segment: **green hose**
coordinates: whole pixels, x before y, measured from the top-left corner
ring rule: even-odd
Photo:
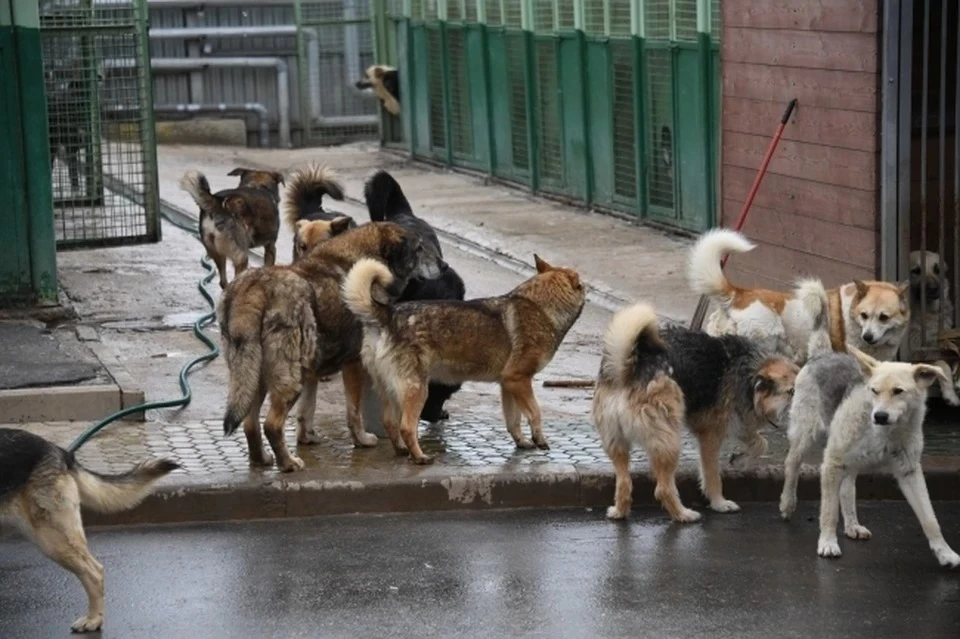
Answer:
[[[201,264],[207,273],[198,283],[198,289],[212,310],[198,319],[193,325],[193,334],[210,349],[208,353],[198,357],[185,364],[179,375],[179,383],[182,394],[180,398],[154,402],[149,402],[126,408],[110,415],[87,429],[71,443],[67,450],[74,453],[104,427],[131,414],[154,409],[180,407],[185,407],[191,403],[192,393],[187,377],[195,366],[212,360],[219,356],[220,350],[216,343],[203,332],[203,328],[212,323],[215,318],[215,299],[206,287],[217,274],[209,258],[205,255],[201,260]],[[188,227],[164,215],[165,219],[175,226],[196,236],[196,230]]]

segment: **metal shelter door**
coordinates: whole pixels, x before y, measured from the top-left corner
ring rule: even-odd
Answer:
[[[147,28],[147,0],[40,0],[40,22],[47,107],[56,236],[58,249],[152,242],[160,241],[160,228],[155,136]]]
[[[888,0],[883,6],[883,71],[881,151],[881,277],[886,280],[910,281],[914,329],[902,354],[908,360],[937,359],[960,342],[960,308],[955,293],[960,282],[960,103],[960,9],[954,0]],[[918,252],[931,252],[921,261]]]

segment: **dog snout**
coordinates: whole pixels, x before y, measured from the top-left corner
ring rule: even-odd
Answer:
[[[888,425],[890,422],[890,418],[889,414],[885,411],[876,411],[873,415],[873,419],[875,424],[880,425]]]
[[[940,292],[940,288],[938,284],[934,283],[935,284],[927,284],[926,289],[926,295],[928,299],[935,300],[939,298]]]
[[[868,331],[863,334],[863,340],[868,344],[872,345],[876,343],[877,339],[873,332]]]

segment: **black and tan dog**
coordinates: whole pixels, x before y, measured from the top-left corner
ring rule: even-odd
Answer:
[[[294,233],[293,252],[293,261],[297,261],[316,244],[357,226],[353,218],[339,212],[326,210],[323,205],[324,196],[340,201],[344,200],[344,190],[334,171],[325,165],[311,164],[306,167],[291,172],[286,183],[282,211],[285,220]]]
[[[88,612],[72,624],[73,632],[95,632],[104,624],[104,568],[89,551],[81,517],[81,506],[103,513],[118,512],[135,507],[148,495],[153,484],[179,466],[173,462],[159,459],[142,462],[130,471],[120,475],[102,475],[83,468],[73,454],[38,436],[23,430],[0,428],[0,522],[12,522],[50,558],[77,576],[85,589],[88,599]]]
[[[281,173],[275,172],[236,168],[227,175],[240,177],[240,184],[235,188],[212,193],[206,177],[198,171],[189,171],[181,178],[180,185],[194,200],[200,209],[199,230],[202,242],[208,254],[217,266],[221,289],[227,286],[226,259],[230,259],[234,267],[235,277],[244,271],[248,264],[248,251],[255,247],[264,246],[264,264],[269,267],[276,262],[276,242],[279,229],[279,185],[285,181]]]
[[[371,221],[389,221],[397,223],[418,235],[422,241],[430,246],[442,257],[442,250],[436,233],[429,223],[415,215],[401,187],[390,173],[381,170],[375,173],[365,184],[365,198]],[[465,296],[464,282],[454,269],[446,268],[438,277],[431,279],[417,278],[410,280],[397,302],[436,300],[463,300]],[[460,389],[460,384],[431,383],[421,416],[424,421],[436,422],[450,417],[443,405]]]
[[[575,270],[553,267],[535,256],[537,274],[504,296],[466,301],[433,301],[392,304],[391,294],[398,281],[382,263],[374,260],[359,260],[344,280],[343,293],[347,306],[363,321],[363,363],[380,395],[384,410],[384,424],[398,453],[409,453],[414,463],[423,464],[433,461],[419,448],[417,420],[426,401],[429,381],[452,385],[470,381],[494,382],[500,385],[506,426],[518,448],[549,448],[542,429],[540,409],[533,392],[532,378],[550,362],[563,339],[580,315],[585,301],[585,290]],[[521,433],[521,413],[529,421],[532,439]]]
[[[681,327],[659,330],[653,307],[640,303],[616,312],[605,334],[601,366],[592,407],[592,419],[616,471],[615,504],[606,511],[610,519],[624,519],[630,512],[632,487],[629,465],[631,447],[639,444],[647,451],[656,483],[655,496],[676,522],[694,522],[701,516],[681,503],[675,479],[681,450],[681,430],[685,421],[698,439],[700,451],[701,489],[716,512],[736,512],[739,506],[723,497],[719,465],[720,447],[730,426],[739,420],[743,429],[739,436],[755,456],[766,450],[766,441],[758,431],[769,422],[777,423],[788,411],[799,367],[783,356],[766,354],[755,342],[741,336],[729,335],[714,337]]]
[[[281,470],[287,472],[301,469],[304,462],[287,450],[283,432],[285,420],[294,403],[300,398],[297,440],[305,445],[320,440],[313,429],[318,378],[341,372],[346,395],[347,421],[356,446],[375,446],[378,438],[364,430],[360,411],[365,375],[360,358],[362,331],[358,319],[348,310],[340,296],[341,281],[354,263],[363,258],[378,260],[396,275],[397,295],[411,276],[433,277],[440,271],[442,260],[421,243],[420,238],[394,223],[373,223],[358,227],[322,243],[295,264],[252,270],[235,279],[224,292],[217,312],[229,371],[229,391],[223,425],[225,434],[232,434],[242,421],[249,448],[250,463],[267,466],[274,460],[264,453],[259,424],[260,407],[269,392],[270,408],[263,428]]]
[[[399,73],[396,68],[383,65],[373,65],[368,67],[364,75],[355,85],[358,90],[372,90],[388,111],[395,116],[400,114],[400,96]]]

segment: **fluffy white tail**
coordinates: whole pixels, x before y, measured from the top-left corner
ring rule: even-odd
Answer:
[[[796,287],[795,292],[797,299],[802,303],[807,314],[815,320],[808,340],[806,358],[807,360],[822,354],[832,351],[830,332],[829,301],[825,288],[819,279],[806,279],[799,282]]]
[[[342,296],[345,304],[363,323],[380,325],[386,322],[386,308],[384,303],[376,300],[372,291],[375,285],[385,289],[393,283],[394,276],[386,265],[374,259],[365,258],[357,261],[346,276],[342,286]]]
[[[720,262],[724,255],[735,253],[745,253],[754,249],[755,245],[740,233],[726,229],[715,229],[702,235],[691,252],[688,264],[688,279],[694,292],[701,295],[726,296],[732,292],[733,287],[724,275]]]
[[[617,312],[613,317],[604,335],[602,363],[605,374],[613,379],[624,380],[630,373],[634,365],[634,356],[637,340],[646,332],[656,340],[658,330],[656,313],[653,307],[646,303],[636,303]]]
[[[118,512],[133,508],[146,498],[155,482],[175,469],[179,468],[178,464],[168,460],[159,459],[142,462],[128,472],[120,475],[102,475],[88,470],[77,464],[73,472],[79,491],[81,503],[83,506],[102,513]]]
[[[184,174],[179,182],[179,186],[190,195],[198,206],[205,211],[211,212],[217,210],[218,200],[212,195],[209,184],[205,176],[197,170],[191,170]]]

